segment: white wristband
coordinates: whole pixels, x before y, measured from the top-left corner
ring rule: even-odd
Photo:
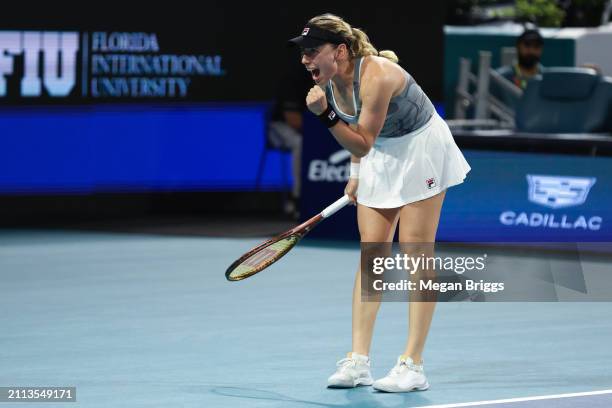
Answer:
[[[350,173],[349,177],[352,179],[358,179],[359,177],[360,163],[351,162],[350,167]]]

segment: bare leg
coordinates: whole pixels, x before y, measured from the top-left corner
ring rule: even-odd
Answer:
[[[364,355],[368,355],[370,347],[376,316],[380,306],[380,301],[375,301],[363,302],[361,296],[361,262],[357,271],[353,293],[352,309],[353,313],[352,322],[352,351]],[[361,242],[391,242],[393,238],[397,224],[399,212],[399,208],[391,209],[376,209],[358,205],[358,221],[361,238]]]
[[[445,191],[431,198],[406,205],[400,210],[400,243],[434,243],[445,192]],[[404,354],[409,357],[417,364],[422,363],[422,355],[435,308],[435,301],[410,301],[409,306],[409,335]]]

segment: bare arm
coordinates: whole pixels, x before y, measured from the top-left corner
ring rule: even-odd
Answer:
[[[362,108],[356,130],[341,121],[329,129],[340,145],[359,158],[364,156],[369,152],[382,128],[386,117],[389,102],[392,96],[394,84],[391,78],[379,64],[371,63],[363,75],[360,95],[362,102]],[[307,107],[318,116],[327,109],[327,103],[324,92],[319,86],[315,86],[310,91],[307,97]]]
[[[393,92],[393,83],[385,74],[382,68],[372,63],[367,73],[364,73],[361,91],[362,107],[357,127],[355,130],[341,122],[329,129],[339,143],[357,157],[362,157],[366,155],[373,145],[384,124],[386,118],[388,106]]]

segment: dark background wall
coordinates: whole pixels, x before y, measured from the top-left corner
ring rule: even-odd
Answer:
[[[195,78],[187,99],[100,99],[84,98],[76,90],[67,98],[25,98],[9,93],[8,97],[0,99],[0,105],[47,104],[87,104],[104,102],[141,103],[273,101],[280,86],[291,86],[280,81],[289,68],[301,70],[297,50],[286,47],[286,40],[299,34],[309,18],[325,12],[337,13],[354,26],[364,29],[377,49],[393,49],[399,56],[401,65],[410,72],[434,101],[442,101],[443,27],[445,8],[442,1],[378,3],[340,0],[332,2],[316,1],[283,3],[275,2],[246,3],[214,0],[201,2],[97,2],[33,4],[24,2],[12,4],[0,13],[0,30],[25,30],[94,32],[138,32],[157,33],[161,53],[221,55],[226,76]],[[194,192],[82,194],[54,196],[0,195],[0,223],[6,223],[62,217],[132,216],[145,213],[174,212],[209,212],[238,209],[253,211],[260,208],[270,211],[278,208],[278,197],[254,192],[250,200],[245,200],[245,192]],[[8,77],[9,89],[18,90],[20,62],[17,57],[14,77]]]
[[[54,2],[52,6],[14,6],[0,14],[0,30],[51,30],[153,32],[157,34],[162,53],[173,53],[221,55],[227,75],[220,77],[202,77],[193,82],[190,98],[195,100],[236,101],[274,99],[280,71],[286,69],[287,61],[299,59],[297,52],[286,47],[286,40],[300,34],[302,27],[310,17],[326,12],[331,12],[340,15],[353,25],[365,29],[377,49],[393,49],[399,56],[401,65],[410,72],[434,100],[442,100],[442,86],[443,26],[445,10],[442,0],[380,4],[372,2],[343,1],[325,2],[321,1],[293,2],[284,6],[277,2],[257,2],[253,4],[215,0],[189,3],[171,2],[151,2],[138,6],[133,4],[93,3],[85,5],[64,5]]]

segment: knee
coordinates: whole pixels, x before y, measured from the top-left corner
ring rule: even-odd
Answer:
[[[381,235],[364,233],[360,233],[360,242],[363,243],[378,243],[387,242],[387,240],[386,239],[382,239]]]
[[[400,241],[399,245],[401,253],[406,254],[412,257],[417,257],[426,256],[424,257],[432,256],[435,252],[435,244],[424,240],[416,240],[414,241]]]
[[[422,234],[408,233],[400,231],[399,238],[399,242],[402,243],[418,244],[434,242],[435,238],[429,235],[431,234],[420,233]]]
[[[360,240],[363,244],[364,242],[377,243],[388,243],[393,241],[394,233],[395,231],[392,227],[392,225],[387,228],[378,229],[365,227],[361,225],[359,225]]]
[[[410,242],[400,242],[400,249],[401,253],[406,255],[411,258],[421,258],[423,263],[421,265],[420,269],[420,273],[423,273],[427,275],[430,268],[430,264],[431,260],[435,255],[435,243],[425,242],[421,239]]]

